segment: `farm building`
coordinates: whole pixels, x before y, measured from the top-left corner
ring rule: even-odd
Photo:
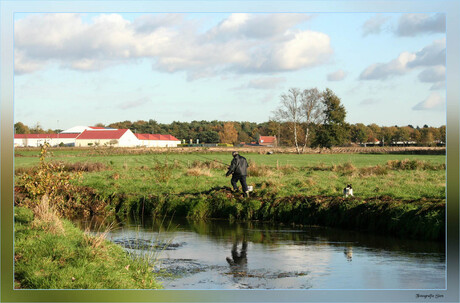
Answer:
[[[117,129],[100,127],[82,126],[76,126],[57,134],[15,134],[14,139],[14,147],[38,147],[46,143],[56,147],[60,145],[81,147],[96,146],[132,147],[140,146],[153,147],[175,147],[182,142],[171,135],[149,134],[134,134],[130,129]]]
[[[62,133],[81,133],[86,130],[115,130],[112,128],[99,127],[89,126],[75,126],[71,128],[61,132]]]
[[[139,141],[132,131],[128,129],[120,129],[108,130],[102,129],[104,130],[86,130],[76,137],[75,142],[75,146],[79,147],[94,146],[104,146],[127,147],[133,147],[139,145]]]
[[[139,141],[139,145],[149,147],[177,147],[177,145],[181,143],[181,141],[171,135],[151,134],[135,134]]]
[[[69,133],[65,134],[62,133],[58,134],[14,134],[14,147],[37,147],[47,143],[53,146],[63,145],[68,146],[75,146],[75,138],[80,134],[76,133]]]
[[[259,139],[258,144],[264,146],[274,147],[277,146],[277,141],[276,136],[260,136]]]

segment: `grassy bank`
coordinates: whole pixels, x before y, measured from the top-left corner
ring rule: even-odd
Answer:
[[[89,235],[80,230],[68,221],[57,218],[55,214],[42,210],[38,213],[24,207],[15,207],[15,288],[38,289],[143,289],[162,288],[156,281],[150,269],[150,265],[139,259],[132,259],[121,247],[101,238]]]
[[[22,156],[15,158],[16,172],[15,205],[34,205],[36,198],[46,192],[55,197],[56,206],[66,217],[77,216],[90,216],[100,213],[110,213],[122,217],[133,213],[142,216],[156,216],[173,215],[200,219],[219,218],[234,220],[259,220],[310,225],[321,225],[364,230],[422,239],[443,239],[444,227],[446,177],[445,155],[355,154],[309,154],[305,155],[287,154],[245,154],[250,163],[248,181],[255,189],[249,200],[233,195],[224,185],[231,183],[224,175],[232,156],[220,153],[168,153],[127,153],[128,151],[114,149],[86,150],[54,150],[46,159],[22,152]],[[346,184],[353,184],[355,198],[342,199],[342,190]],[[32,161],[40,165],[31,165]]]
[[[111,201],[118,206],[118,213],[130,213],[141,216],[171,216],[186,217],[197,219],[219,218],[233,220],[256,220],[278,222],[291,224],[316,225],[359,230],[410,238],[426,240],[443,240],[445,235],[445,201],[441,199],[435,200],[420,199],[416,200],[401,200],[386,196],[382,196],[365,199],[355,197],[349,198],[326,196],[315,196],[295,195],[287,197],[276,197],[262,191],[247,198],[232,194],[229,188],[218,188],[199,194],[167,195],[151,196],[138,199],[126,196],[120,196]]]

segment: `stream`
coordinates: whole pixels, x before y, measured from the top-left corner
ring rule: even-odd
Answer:
[[[124,247],[131,253],[138,254],[155,261],[154,270],[159,273],[159,279],[165,289],[421,289],[444,289],[446,284],[446,263],[444,243],[401,239],[354,231],[348,231],[319,227],[294,227],[286,225],[251,222],[239,223],[222,220],[194,221],[183,219],[167,220],[160,221],[128,222],[110,232],[106,238]]]

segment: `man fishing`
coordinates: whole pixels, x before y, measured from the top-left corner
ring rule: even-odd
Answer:
[[[235,192],[239,191],[238,190],[237,182],[240,181],[243,191],[243,196],[246,197],[248,196],[248,187],[246,181],[247,172],[248,164],[246,158],[239,155],[237,151],[233,151],[232,154],[233,158],[226,174],[226,176],[232,175],[231,183]]]

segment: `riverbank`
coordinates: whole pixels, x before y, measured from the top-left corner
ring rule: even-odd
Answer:
[[[69,221],[60,219],[54,214],[43,209],[38,213],[23,207],[15,207],[15,289],[153,289],[162,288],[151,271],[151,266],[141,259],[132,259],[123,248],[106,240],[101,236],[93,236],[80,230]]]
[[[155,195],[139,197],[123,195],[112,196],[109,206],[120,217],[131,215],[143,217],[161,217],[166,216],[185,217],[202,220],[214,218],[243,221],[251,220],[276,222],[285,224],[314,225],[372,232],[379,234],[423,240],[432,240],[443,241],[445,237],[445,199],[435,199],[401,200],[386,196],[378,196],[366,199],[355,197],[346,198],[335,196],[317,196],[295,195],[287,197],[277,197],[263,191],[253,194],[248,198],[232,193],[229,187],[222,187],[198,194],[164,195]]]

